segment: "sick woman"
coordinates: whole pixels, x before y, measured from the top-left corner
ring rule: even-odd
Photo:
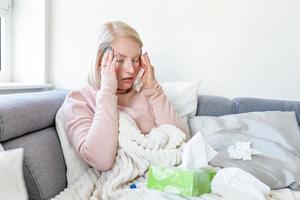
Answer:
[[[116,156],[118,144],[118,112],[125,112],[133,118],[143,134],[147,134],[152,129],[163,124],[170,124],[177,127],[187,134],[189,128],[181,119],[176,112],[164,93],[160,85],[155,79],[154,68],[151,64],[149,57],[147,53],[142,53],[143,44],[137,31],[127,24],[119,21],[114,21],[103,24],[100,34],[92,67],[89,72],[87,86],[80,89],[71,91],[67,96],[62,106],[62,114],[68,139],[78,155],[84,161],[91,166],[101,171],[105,171],[112,168]],[[143,86],[138,89],[134,86],[135,78],[139,78]]]

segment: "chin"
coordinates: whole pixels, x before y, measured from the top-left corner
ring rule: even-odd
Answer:
[[[133,84],[129,85],[124,86],[126,85],[120,86],[119,85],[118,89],[125,90],[131,89],[133,85]]]

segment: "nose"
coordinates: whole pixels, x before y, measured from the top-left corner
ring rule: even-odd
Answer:
[[[132,62],[131,61],[127,61],[126,64],[125,68],[126,66],[126,72],[130,73],[134,73],[135,70]]]

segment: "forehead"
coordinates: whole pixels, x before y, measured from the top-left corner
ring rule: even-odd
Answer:
[[[116,41],[112,43],[112,47],[115,51],[117,53],[121,55],[121,56],[128,57],[132,58],[135,57],[139,56],[141,52],[141,48],[140,48],[139,44],[130,38],[125,37],[121,37],[116,40]]]

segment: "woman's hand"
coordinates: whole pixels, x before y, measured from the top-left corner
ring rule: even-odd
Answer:
[[[117,77],[116,72],[116,62],[117,58],[112,55],[114,55],[113,50],[114,49],[110,48],[104,53],[104,55],[101,61],[101,67],[100,65],[101,75],[101,89],[105,89],[110,91],[112,94],[116,94],[117,89],[118,85]]]
[[[150,60],[148,56],[147,52],[141,55],[141,63],[142,67],[145,71],[141,79],[143,83],[145,89],[146,88],[153,88],[155,86],[156,82],[154,72],[154,67],[151,65]]]

